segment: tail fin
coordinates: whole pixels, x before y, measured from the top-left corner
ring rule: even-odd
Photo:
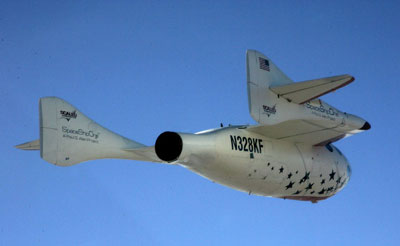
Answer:
[[[126,138],[111,131],[101,126],[86,116],[73,106],[67,102],[59,98],[53,97],[40,98],[39,106],[40,114],[40,147],[35,141],[15,147],[25,149],[40,149],[41,157],[45,160],[56,165],[63,166],[68,166],[89,160],[109,158],[128,159],[144,159],[142,158],[136,158],[134,153],[126,150],[143,149],[144,145]]]
[[[253,50],[247,50],[247,81],[260,86],[268,88],[271,86],[275,86],[293,83],[293,81],[284,74],[270,59],[261,53],[257,51]]]
[[[269,90],[270,87],[293,83],[293,81],[289,78],[268,58],[260,52],[253,50],[247,50],[247,57],[246,61],[247,65],[247,83],[249,106],[250,113],[253,119],[260,123],[265,123],[265,118],[269,119],[269,116],[275,114],[275,108],[278,99],[276,94]]]

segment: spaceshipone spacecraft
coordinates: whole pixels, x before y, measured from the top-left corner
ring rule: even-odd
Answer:
[[[370,124],[360,117],[343,112],[322,101],[319,97],[351,83],[355,79],[350,75],[342,75],[299,82],[294,82],[283,73],[269,58],[255,50],[248,50],[246,55],[247,75],[247,90],[250,115],[259,124],[255,125],[239,125],[216,128],[194,133],[187,133],[167,131],[159,135],[153,146],[148,146],[122,136],[101,126],[67,102],[57,97],[44,97],[39,100],[40,139],[16,146],[24,150],[40,150],[40,156],[48,162],[60,166],[69,166],[91,160],[110,158],[137,160],[182,166],[212,181],[247,193],[256,195],[315,202],[331,197],[342,189],[350,181],[351,169],[347,158],[332,143],[348,136],[370,129]]]

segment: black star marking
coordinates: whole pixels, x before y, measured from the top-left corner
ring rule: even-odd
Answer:
[[[274,167],[272,167],[271,170],[274,170]]]
[[[314,183],[309,183],[307,187],[305,188],[306,190],[307,191],[311,189],[312,189],[312,187]]]
[[[319,194],[324,194],[325,190],[325,188],[324,188],[319,192],[317,193]]]
[[[329,181],[331,180],[335,180],[334,179],[336,172],[335,173],[333,169],[332,171],[329,175],[330,177]]]
[[[311,193],[310,191],[310,194],[314,194],[315,192],[316,191],[312,191]]]
[[[282,173],[284,169],[282,165],[280,169],[279,168],[279,173]]]
[[[331,192],[333,189],[333,187],[329,187],[327,190],[327,192]]]
[[[270,166],[270,163],[268,162],[267,166]]]
[[[290,181],[290,183],[286,186],[286,190],[292,188],[292,187],[294,183],[295,182]]]
[[[289,180],[292,176],[292,173],[289,173],[287,177]]]
[[[306,172],[305,176],[300,180],[300,184],[304,182],[309,179],[310,172]]]
[[[298,170],[297,169],[296,174],[298,174]]]
[[[341,181],[342,176],[341,178],[340,175],[336,181],[336,182],[338,185]]]
[[[295,195],[296,195],[301,193],[302,192],[298,190],[294,193],[292,194]]]
[[[320,182],[321,185],[325,183],[325,179],[322,179],[321,184]]]

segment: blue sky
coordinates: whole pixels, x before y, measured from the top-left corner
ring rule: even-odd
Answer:
[[[0,120],[2,130],[0,180],[0,245],[108,245],[115,244],[142,245],[241,245],[264,244],[291,245],[397,245],[399,241],[399,165],[400,153],[398,124],[399,120],[398,93],[400,28],[399,3],[394,1],[146,1],[0,1]],[[139,142],[152,145],[159,134],[166,130],[194,132],[219,126],[220,121],[226,124],[255,124],[248,113],[245,66],[245,49],[256,49],[266,54],[293,80],[299,81],[348,73],[356,77],[356,81],[346,87],[324,97],[325,101],[344,111],[358,115],[368,120],[373,127],[370,131],[342,140],[336,144],[348,158],[353,168],[352,178],[346,188],[335,196],[318,204],[252,196],[215,184],[181,167],[123,160],[98,160],[62,169],[42,161],[38,152],[23,152],[12,147],[17,144],[38,138],[38,99],[44,96],[58,96],[70,102],[102,125]]]

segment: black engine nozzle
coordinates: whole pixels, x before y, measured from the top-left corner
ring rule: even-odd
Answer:
[[[176,161],[179,157],[181,153],[183,148],[183,144],[181,136],[178,133],[172,132],[167,131],[159,135],[159,136],[156,141],[155,146],[155,151],[157,155],[160,159],[164,161],[171,162]]]

